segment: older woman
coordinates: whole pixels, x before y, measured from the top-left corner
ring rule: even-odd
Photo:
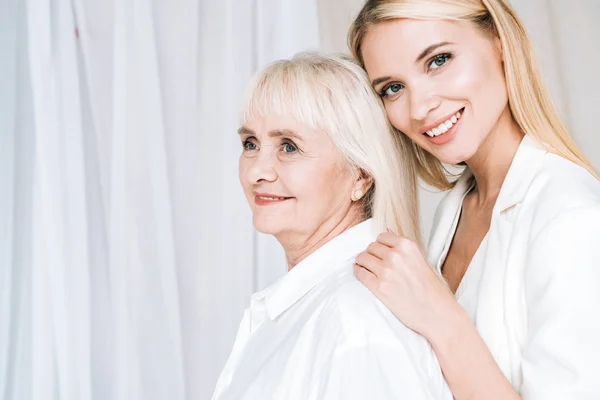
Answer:
[[[433,352],[426,340],[402,324],[353,275],[354,257],[387,228],[418,241],[415,174],[402,147],[386,121],[385,114],[364,73],[358,65],[346,58],[305,53],[288,60],[274,63],[258,74],[250,88],[239,132],[242,148],[239,166],[239,177],[253,214],[253,224],[258,231],[274,235],[285,249],[289,272],[272,286],[252,296],[250,308],[245,313],[230,357],[218,382],[213,400],[261,399],[371,399],[451,399],[450,393]]]

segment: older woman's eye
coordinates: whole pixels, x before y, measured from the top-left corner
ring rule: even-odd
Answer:
[[[292,153],[297,151],[298,150],[296,146],[292,143],[288,142],[284,142],[282,146],[282,149],[284,153]]]
[[[384,88],[381,93],[381,96],[385,98],[388,97],[392,97],[399,93],[404,87],[404,85],[400,83],[392,83]]]
[[[451,59],[452,55],[447,53],[446,53],[435,56],[429,63],[428,66],[430,70],[438,69],[439,68],[446,64],[449,59]]]
[[[257,149],[257,145],[252,142],[248,140],[244,140],[242,144],[243,146],[244,151],[253,151]]]

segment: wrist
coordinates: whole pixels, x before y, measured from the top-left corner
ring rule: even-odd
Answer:
[[[434,329],[425,336],[431,344],[435,351],[445,352],[447,349],[451,349],[457,342],[464,338],[465,333],[474,328],[473,324],[469,317],[461,305],[455,300],[448,303],[438,316]]]

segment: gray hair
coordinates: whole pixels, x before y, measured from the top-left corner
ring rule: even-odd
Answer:
[[[365,215],[374,219],[378,229],[382,231],[388,228],[420,244],[422,239],[419,230],[416,169],[411,161],[410,150],[399,138],[397,133],[388,121],[381,100],[372,88],[365,72],[354,60],[344,55],[329,55],[313,52],[302,52],[287,60],[281,60],[268,65],[254,77],[249,87],[242,108],[241,125],[256,117],[279,116],[290,117],[315,129],[324,131],[328,134],[350,167],[357,171],[362,170],[372,178],[374,183],[365,196],[363,202]]]

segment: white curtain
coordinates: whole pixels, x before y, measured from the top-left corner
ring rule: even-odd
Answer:
[[[0,0],[0,400],[208,399],[232,344],[239,320],[251,293],[266,286],[284,272],[283,252],[271,238],[256,234],[236,176],[240,146],[236,133],[238,104],[252,72],[267,62],[306,49],[345,50],[345,32],[363,0],[118,0],[102,2],[87,0]],[[600,140],[593,121],[599,105],[600,82],[594,69],[600,60],[600,28],[593,22],[600,19],[600,4],[595,0],[512,0],[531,33],[548,83],[576,138],[593,161],[600,168]],[[426,233],[439,195],[424,193],[422,207]]]
[[[241,146],[236,133],[239,101],[253,72],[268,61],[320,47],[317,1],[304,0],[117,0],[108,3],[85,0],[1,0],[0,13],[0,400],[172,399],[208,399],[233,342],[239,320],[251,293],[269,284],[286,270],[280,247],[272,239],[255,233],[237,177],[237,161]]]
[[[597,116],[600,109],[600,82],[596,68],[600,63],[600,0],[510,0],[524,24],[533,42],[543,75],[557,106],[575,139],[594,165],[600,170],[600,136],[597,132]],[[322,47],[329,51],[347,52],[346,37],[349,25],[362,7],[364,0],[320,0],[320,23],[322,35]],[[432,189],[423,187],[420,193],[421,222],[425,239],[428,239],[435,209],[443,194]]]

